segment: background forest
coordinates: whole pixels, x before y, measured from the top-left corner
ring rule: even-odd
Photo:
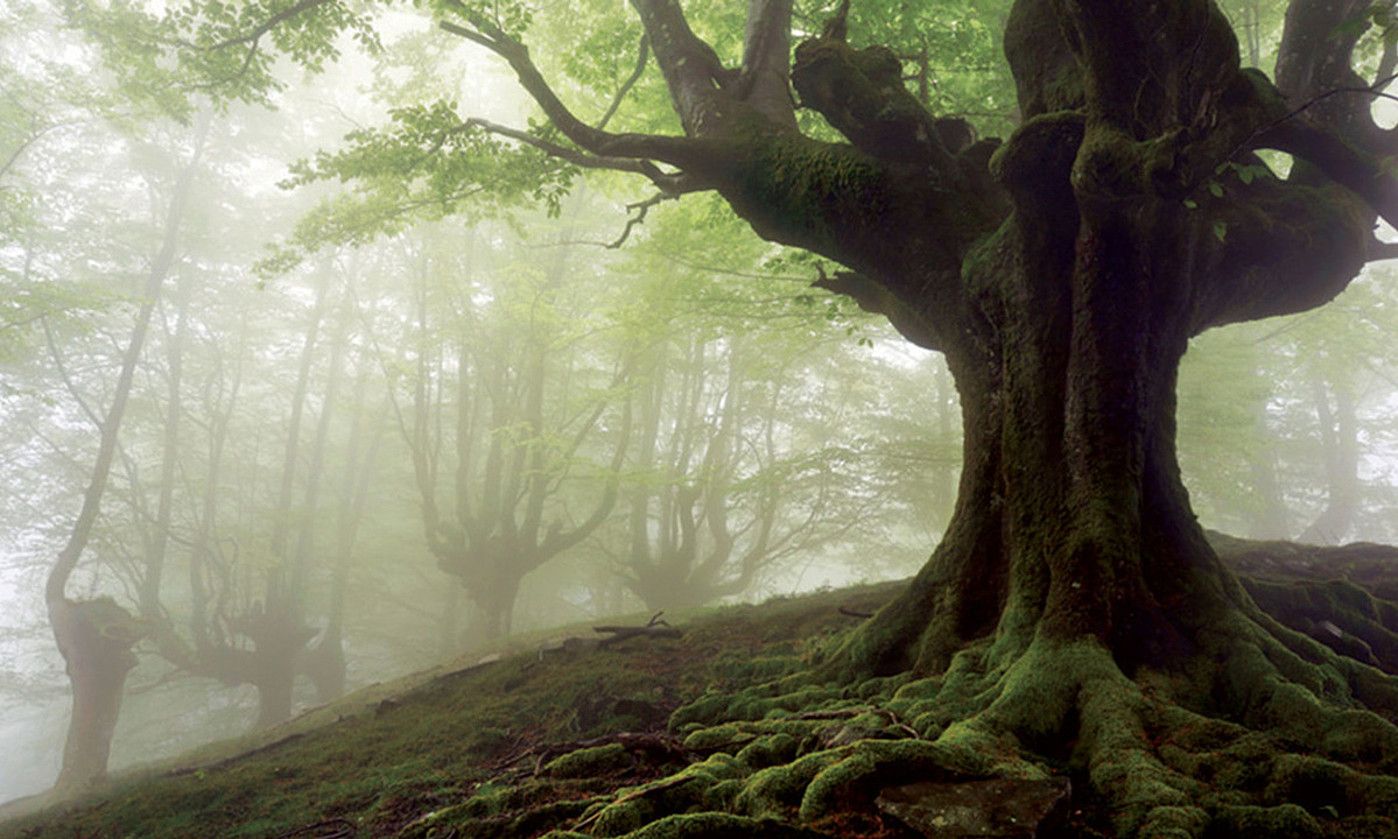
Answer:
[[[519,634],[609,615],[678,610],[912,574],[938,539],[954,503],[961,447],[957,396],[941,357],[915,348],[846,299],[812,287],[829,265],[760,240],[709,194],[656,203],[618,174],[588,174],[494,133],[436,131],[442,108],[548,136],[501,65],[405,9],[359,38],[374,48],[312,57],[326,72],[281,88],[239,87],[238,74],[301,73],[249,55],[225,90],[202,90],[208,76],[156,60],[145,12],[11,0],[0,14],[0,494],[0,801],[50,787],[59,766],[69,689],[44,605],[45,579],[78,530],[89,529],[68,590],[111,599],[113,632],[139,638],[113,745],[114,768],[285,719],[298,710]],[[1246,537],[1330,544],[1398,539],[1398,281],[1381,262],[1332,304],[1310,313],[1212,332],[1193,342],[1180,384],[1180,457],[1194,505],[1207,527]],[[998,40],[1007,2],[858,2],[850,26],[903,50],[908,84],[924,101],[994,133],[1019,120]],[[618,129],[643,129],[660,119],[665,91],[656,69],[637,73],[636,34],[593,2],[539,10],[534,38],[566,32],[585,49],[540,57],[575,99]],[[1280,3],[1228,0],[1251,66],[1267,66],[1280,29]],[[104,447],[112,469],[95,519],[78,516]],[[834,3],[798,3],[797,19],[813,30]]]

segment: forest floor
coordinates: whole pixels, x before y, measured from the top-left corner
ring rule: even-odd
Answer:
[[[598,647],[587,625],[555,632],[550,640],[481,665],[477,656],[394,682],[373,685],[271,730],[205,747],[168,762],[119,774],[104,791],[0,823],[0,837],[276,837],[485,836],[529,837],[577,825],[574,802],[601,799],[669,774],[687,761],[681,739],[666,727],[672,711],[709,690],[732,689],[781,671],[815,644],[860,622],[852,613],[869,613],[891,598],[901,583],[888,583],[702,611],[677,624],[683,637],[637,637]],[[812,835],[915,836],[895,823],[884,825],[874,814],[868,821]],[[573,771],[559,758],[582,747],[598,747],[577,753],[594,759]],[[453,814],[470,818],[471,827],[452,826]]]
[[[889,600],[905,583],[893,582],[689,613],[635,637],[603,636],[585,624],[513,640],[501,654],[465,659],[392,682],[369,686],[275,728],[203,747],[173,760],[122,773],[100,792],[35,811],[42,800],[0,806],[0,837],[264,837],[268,839],[339,839],[398,836],[424,839],[619,836],[644,839],[708,836],[911,838],[921,836],[1110,839],[1107,814],[1067,763],[1033,784],[959,778],[898,778],[888,790],[798,819],[788,785],[799,792],[822,765],[810,762],[871,742],[893,756],[919,734],[891,711],[837,686],[807,693],[761,692],[794,676],[819,650]],[[1224,546],[1235,568],[1249,574],[1283,578],[1311,578],[1318,566],[1393,598],[1398,595],[1398,551],[1366,545],[1324,550],[1234,540]],[[791,814],[778,820],[710,814],[664,820],[666,814],[726,809],[703,802],[732,795],[741,786],[751,810]],[[721,700],[726,715],[719,725],[700,725],[704,706]],[[888,791],[912,790],[923,811],[913,812]],[[643,615],[614,621],[624,627],[645,627]],[[943,802],[929,813],[924,805],[929,794]]]

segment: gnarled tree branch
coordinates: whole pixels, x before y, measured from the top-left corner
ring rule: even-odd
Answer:
[[[438,22],[443,30],[481,45],[503,58],[510,64],[522,86],[539,105],[553,124],[570,140],[585,150],[601,157],[636,158],[657,160],[679,166],[691,165],[704,158],[692,140],[681,137],[639,134],[616,134],[595,128],[582,121],[562,102],[531,59],[526,47],[481,15],[457,3],[451,5],[470,25],[464,27],[448,21]]]

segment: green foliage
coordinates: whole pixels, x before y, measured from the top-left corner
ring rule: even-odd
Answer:
[[[295,232],[258,265],[264,277],[286,272],[320,248],[337,245],[362,245],[421,223],[459,214],[479,219],[500,213],[530,197],[546,206],[550,216],[556,216],[577,171],[573,166],[536,150],[508,145],[458,116],[455,103],[443,100],[426,105],[413,105],[390,109],[390,127],[352,131],[346,137],[347,147],[337,152],[318,152],[313,159],[296,162],[282,186],[288,190],[327,180],[353,184],[353,188],[321,203],[299,223]],[[544,137],[553,132],[537,126],[533,132]]]
[[[152,13],[146,5],[128,2],[100,4],[85,1],[67,4],[68,21],[97,44],[126,97],[182,119],[190,115],[194,98],[207,97],[219,103],[240,102],[270,104],[272,94],[285,88],[276,60],[283,55],[311,72],[322,72],[340,56],[341,36],[347,36],[371,54],[381,47],[373,16],[339,0],[257,0],[253,2],[193,2],[172,4],[162,13]]]
[[[426,0],[424,4],[443,17],[457,17],[469,23],[472,19],[483,19],[513,39],[521,39],[529,28],[536,11],[537,3],[526,0]]]

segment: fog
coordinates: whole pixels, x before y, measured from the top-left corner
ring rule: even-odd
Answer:
[[[433,104],[556,142],[507,66],[476,44],[458,44],[421,14],[398,10],[374,26],[380,50],[362,50],[346,32],[315,74],[281,54],[254,68],[283,80],[259,92],[224,97],[160,85],[168,68],[123,57],[49,3],[23,3],[0,12],[0,464],[0,801],[43,792],[56,783],[70,723],[72,690],[44,594],[58,567],[70,603],[94,604],[109,659],[132,654],[110,743],[114,771],[287,720],[367,685],[503,649],[533,650],[565,626],[688,615],[712,607],[914,575],[943,535],[955,506],[963,447],[958,392],[941,354],[913,347],[881,316],[813,284],[837,269],[830,260],[763,240],[711,191],[658,200],[634,176],[562,164],[501,133],[433,134]],[[1194,510],[1207,528],[1241,537],[1328,545],[1398,541],[1398,276],[1388,262],[1375,262],[1335,300],[1316,310],[1208,331],[1191,342],[1178,385],[1179,458]],[[665,95],[653,71],[615,117],[623,130],[647,129]],[[549,74],[627,76],[631,46],[599,71],[580,56],[539,54]],[[611,103],[581,81],[567,95],[593,115]],[[568,21],[544,14],[533,37],[567,39]],[[1014,119],[1003,99],[980,125],[991,132]]]

